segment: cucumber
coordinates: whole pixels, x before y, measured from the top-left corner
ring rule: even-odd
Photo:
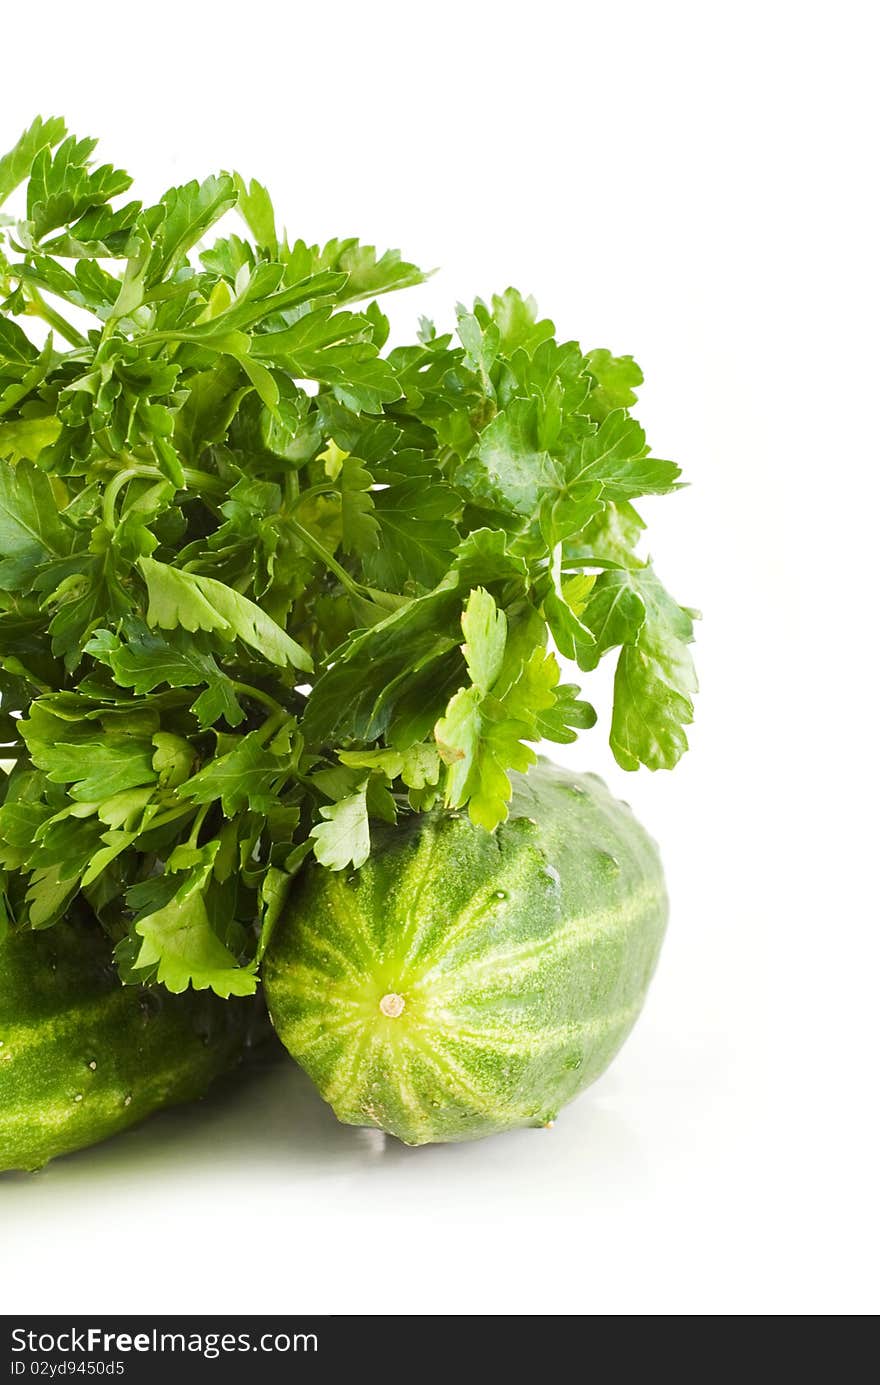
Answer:
[[[60,923],[46,932],[13,931],[0,944],[0,1170],[35,1170],[57,1156],[91,1145],[131,1126],[159,1108],[201,1096],[215,1077],[233,1066],[243,1055],[254,1002],[222,1000],[206,993],[171,994],[164,990],[133,986],[123,987],[112,965],[110,944],[96,923]]]
[[[388,831],[376,830],[373,854],[360,870],[346,874],[306,868],[288,911],[276,928],[263,970],[270,1016],[285,1045],[344,1123],[381,1128],[410,1144],[471,1139],[520,1126],[549,1126],[561,1107],[604,1071],[629,1033],[640,1011],[658,957],[667,919],[667,897],[655,843],[595,775],[576,776],[542,761],[526,778],[517,775],[509,819],[492,836],[455,812],[413,815]]]

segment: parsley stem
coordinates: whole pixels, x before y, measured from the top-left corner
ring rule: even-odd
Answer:
[[[560,591],[561,587],[562,559],[563,555],[563,546],[560,542],[553,550],[551,556],[550,571],[554,586],[557,591]]]
[[[199,835],[206,816],[213,805],[210,801],[202,805],[194,821],[187,841],[187,845],[193,848],[197,848]]]
[[[310,532],[296,520],[290,517],[287,522],[302,540],[325,565],[332,572],[336,575],[344,587],[352,594],[360,597],[364,595],[367,589],[357,582],[351,576]]]
[[[228,488],[222,479],[212,473],[190,468],[184,468],[184,477],[188,487],[192,487],[218,495],[226,495]]]
[[[138,477],[145,477],[157,480],[168,480],[156,466],[134,463],[114,475],[105,490],[103,500],[103,519],[106,527],[112,529],[114,525],[114,514],[116,500],[120,491],[129,481]],[[192,486],[200,490],[222,494],[226,494],[226,487],[222,480],[210,473],[194,469],[184,468],[184,476],[187,486]]]
[[[267,738],[273,735],[278,728],[282,725],[289,715],[285,709],[279,706],[278,711],[269,716],[259,729],[259,733],[262,738]]]
[[[181,817],[189,816],[196,811],[195,805],[188,805],[184,806],[179,806],[159,815],[152,819],[139,835],[143,835]]]
[[[307,499],[324,494],[339,493],[340,488],[337,484],[330,482],[312,485],[300,493],[296,497],[296,505]]]
[[[122,488],[131,480],[141,476],[162,479],[161,473],[155,467],[143,465],[132,465],[122,470],[115,475],[108,484],[104,492],[102,504],[103,524],[109,531],[115,527],[115,505],[117,497]]]
[[[289,715],[285,708],[267,693],[256,687],[236,680],[232,680],[235,690],[243,696],[260,702],[265,706],[276,716],[285,716]]]
[[[27,289],[28,301],[27,311],[29,315],[40,317],[74,347],[81,348],[88,345],[87,338],[75,328],[59,313],[46,302],[35,288],[29,285]]]

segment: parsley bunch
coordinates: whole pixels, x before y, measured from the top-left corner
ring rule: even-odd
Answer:
[[[416,344],[387,349],[389,327],[376,296],[424,280],[415,265],[347,238],[317,248],[279,233],[266,189],[228,173],[170,189],[154,207],[127,198],[129,175],[92,161],[95,141],[68,136],[61,119],[36,120],[0,163],[0,204],[26,182],[20,217],[0,217],[0,757],[0,916],[41,929],[81,909],[97,916],[114,940],[122,979],[247,994],[295,874],[310,855],[332,871],[363,863],[370,850],[370,821],[445,804],[490,830],[506,817],[510,769],[527,770],[540,740],[571,741],[597,718],[574,685],[562,684],[555,649],[589,673],[609,650],[619,650],[609,737],[624,769],[672,767],[685,749],[695,682],[689,650],[693,613],[677,605],[635,550],[644,527],[632,499],[676,489],[679,467],[653,457],[630,410],[642,375],[632,359],[555,340],[554,327],[514,290],[458,312],[456,337],[423,320]],[[242,227],[205,244],[208,231],[235,209]]]

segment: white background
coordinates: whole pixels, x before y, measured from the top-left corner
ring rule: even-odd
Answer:
[[[443,270],[393,304],[395,327],[410,334],[420,311],[449,323],[454,302],[515,284],[534,294],[565,335],[635,355],[647,373],[640,416],[657,453],[681,461],[692,488],[646,507],[658,571],[677,597],[704,610],[696,652],[703,686],[690,753],[674,775],[622,774],[596,730],[568,759],[603,773],[661,841],[674,905],[669,938],[645,1015],[612,1070],[548,1131],[521,1131],[477,1145],[414,1150],[339,1126],[291,1065],[267,1072],[188,1113],[167,1115],[104,1147],[0,1184],[0,1297],[4,1311],[328,1311],[358,1313],[849,1315],[876,1311],[877,567],[872,555],[877,492],[876,79],[869,4],[502,3],[332,4],[42,6],[4,33],[0,147],[38,112],[64,114],[75,131],[103,135],[102,154],[137,174],[142,195],[229,166],[268,181],[290,231],[313,240],[353,233]]]

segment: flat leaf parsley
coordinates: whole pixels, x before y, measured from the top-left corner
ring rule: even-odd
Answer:
[[[348,238],[314,246],[280,232],[267,190],[227,172],[169,189],[154,206],[129,199],[129,175],[94,159],[95,140],[75,138],[55,119],[35,120],[0,165],[0,373],[0,762],[0,916],[45,929],[68,912],[90,911],[113,937],[122,978],[241,994],[255,989],[257,964],[296,872],[311,852],[330,871],[360,865],[370,853],[370,822],[446,805],[491,831],[507,816],[511,770],[527,770],[540,740],[571,741],[597,717],[573,684],[561,684],[556,650],[590,672],[607,653],[617,654],[610,744],[624,769],[671,767],[684,750],[693,708],[692,620],[636,551],[643,526],[632,501],[678,487],[678,466],[653,457],[630,410],[642,375],[632,359],[557,341],[554,326],[514,289],[458,312],[455,336],[423,319],[416,343],[388,348],[389,325],[376,299],[425,278],[416,265]]]

